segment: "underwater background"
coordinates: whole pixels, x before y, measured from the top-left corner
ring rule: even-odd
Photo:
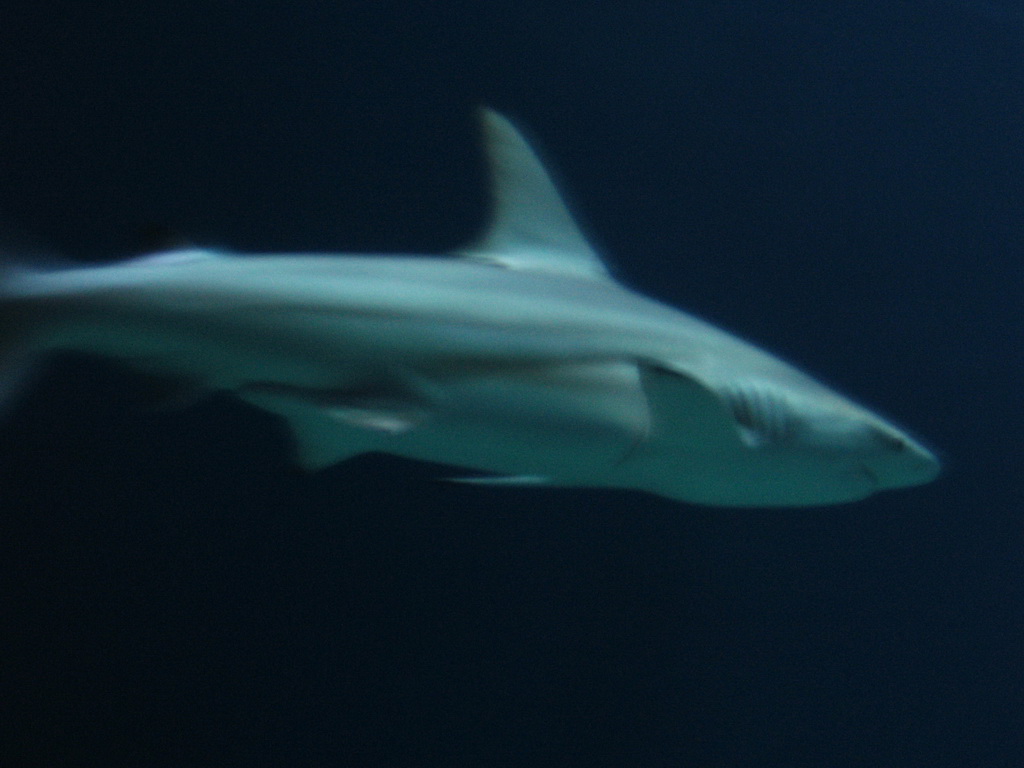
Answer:
[[[0,428],[0,766],[28,766],[978,766],[1024,766],[1024,521],[1020,461],[1024,335],[1024,7],[1006,2],[488,2],[11,2],[0,9],[0,212],[15,253],[43,250],[88,263],[136,254],[148,228],[169,227],[199,243],[244,251],[444,252],[471,240],[486,219],[486,182],[474,109],[488,103],[527,128],[587,230],[625,283],[748,337],[910,428],[943,455],[946,471],[935,484],[840,507],[792,510],[712,510],[621,491],[490,489],[439,483],[445,469],[372,455],[309,476],[290,465],[286,435],[273,418],[220,395],[179,412],[151,412],[134,378],[98,361],[68,356],[49,362]]]

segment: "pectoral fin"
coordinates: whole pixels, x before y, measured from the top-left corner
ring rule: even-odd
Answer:
[[[390,382],[379,382],[336,388],[315,388],[276,382],[252,382],[239,390],[239,394],[248,400],[260,396],[270,396],[299,403],[317,412],[320,418],[352,427],[391,434],[407,432],[428,418],[431,410],[425,400],[409,389]]]
[[[413,403],[396,403],[371,404],[361,403],[338,404],[324,409],[323,414],[326,418],[354,428],[363,429],[394,435],[405,433],[411,430],[428,418],[426,410]]]
[[[309,470],[315,470],[379,448],[386,437],[407,433],[428,419],[431,413],[426,403],[412,394],[398,391],[393,388],[363,386],[338,389],[322,389],[270,382],[255,382],[247,385],[237,392],[246,401],[277,414],[287,421],[295,443],[297,463]]]

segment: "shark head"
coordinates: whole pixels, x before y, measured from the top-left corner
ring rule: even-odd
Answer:
[[[735,506],[806,506],[856,501],[881,491],[925,484],[936,478],[940,465],[934,454],[903,431],[864,408],[823,387],[787,387],[755,379],[712,386],[676,371],[653,369],[644,373],[644,384],[651,410],[650,437],[622,462],[621,468],[633,486],[675,499],[703,504]]]
[[[834,406],[796,407],[790,413],[790,430],[777,444],[753,445],[753,451],[762,450],[768,460],[773,453],[786,457],[783,465],[797,479],[806,472],[816,472],[818,492],[835,501],[855,500],[881,491],[922,485],[935,479],[939,471],[939,463],[934,454],[903,431],[872,413],[853,404],[839,400]],[[801,493],[807,494],[809,488],[805,487]]]
[[[900,429],[858,406],[840,401],[841,407],[811,409],[793,412],[793,434],[784,445],[787,450],[804,455],[812,462],[818,456],[835,467],[840,477],[852,474],[863,476],[868,493],[925,484],[935,479],[939,472],[939,461],[933,453]]]

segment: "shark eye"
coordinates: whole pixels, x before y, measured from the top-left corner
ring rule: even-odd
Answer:
[[[902,452],[907,450],[909,446],[907,439],[900,435],[876,427],[873,431],[875,438],[881,446],[887,450],[894,452]]]
[[[726,389],[722,394],[728,408],[739,429],[742,439],[753,448],[782,443],[792,436],[793,424],[789,409],[783,397],[773,390],[761,386],[735,385]]]

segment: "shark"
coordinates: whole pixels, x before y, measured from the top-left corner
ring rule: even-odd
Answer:
[[[297,464],[314,471],[365,453],[385,453],[459,468],[453,480],[484,485],[631,489],[697,505],[749,507],[815,506],[854,501],[884,490],[923,485],[936,477],[940,464],[932,452],[897,427],[777,357],[703,320],[634,291],[617,281],[580,229],[544,166],[514,122],[485,107],[479,112],[491,182],[491,216],[483,234],[465,248],[448,254],[243,254],[186,245],[106,264],[44,268],[27,264],[6,265],[0,274],[0,393],[13,393],[22,374],[43,354],[67,350],[98,355],[173,384],[175,391],[226,392],[275,415],[288,427]]]

